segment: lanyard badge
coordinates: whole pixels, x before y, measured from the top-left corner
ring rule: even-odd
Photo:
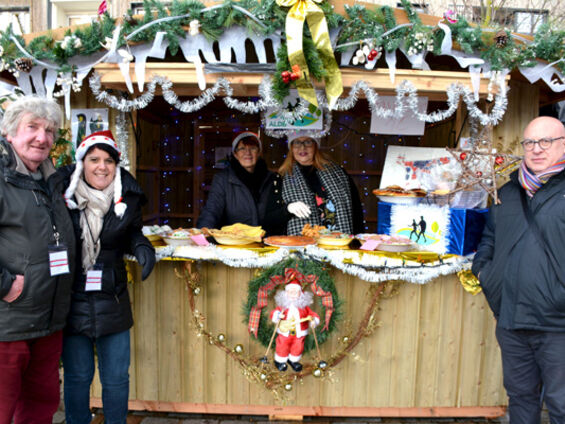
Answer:
[[[102,288],[102,273],[103,275],[102,269],[92,269],[88,270],[86,276],[85,291],[100,291]]]
[[[68,251],[65,245],[60,243],[56,245],[49,245],[48,248],[49,257],[50,275],[55,276],[70,273],[69,267],[68,256]]]

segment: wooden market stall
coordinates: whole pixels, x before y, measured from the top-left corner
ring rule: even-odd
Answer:
[[[455,258],[451,268],[439,259],[432,263],[440,270],[433,278],[420,278],[429,268],[412,269],[409,282],[387,274],[386,264],[372,273],[374,283],[345,271],[344,263],[327,265],[343,304],[338,330],[321,347],[321,358],[332,358],[339,353],[341,359],[315,378],[312,365],[300,379],[270,384],[278,378],[268,371],[257,381],[258,360],[266,349],[248,333],[247,318],[241,311],[248,295],[248,282],[262,271],[268,258],[278,254],[273,250],[215,249],[212,256],[180,254],[162,259],[148,279],[141,283],[139,269],[132,263],[133,279],[130,289],[135,323],[132,333],[132,363],[130,371],[130,409],[221,414],[266,415],[273,417],[325,416],[378,417],[494,417],[504,415],[507,400],[503,385],[499,350],[494,334],[495,321],[483,296],[465,292],[455,271],[469,269],[469,259]],[[156,55],[144,65],[144,73],[117,60],[102,61],[91,66],[100,78],[89,86],[111,97],[121,93],[112,103],[88,90],[66,95],[67,109],[109,108],[109,122],[115,131],[117,119],[128,120],[125,148],[130,167],[151,200],[143,215],[148,224],[169,222],[174,226],[193,226],[205,198],[207,186],[215,171],[207,158],[206,146],[227,146],[238,122],[254,130],[262,126],[259,115],[228,112],[220,98],[228,96],[225,91],[213,94],[219,98],[202,111],[192,111],[182,115],[164,100],[164,86],[156,86],[156,98],[134,111],[119,105],[142,96],[140,80],[147,86],[158,76],[165,76],[172,84],[176,95],[189,100],[202,94],[201,61],[192,56],[191,64],[181,59],[177,56]],[[489,112],[493,104],[486,100],[493,91],[490,78],[479,73],[474,86],[468,71],[447,55],[436,55],[428,61],[430,69],[409,69],[411,64],[399,53],[399,63],[393,77],[383,58],[376,69],[340,64],[345,98],[358,81],[365,81],[378,95],[395,95],[398,82],[409,81],[420,95],[427,96],[433,109],[445,109],[448,103],[446,86],[460,84],[477,94],[479,107]],[[469,134],[468,106],[461,100],[455,113],[447,119],[427,127],[424,136],[411,139],[397,136],[381,139],[382,145],[370,148],[363,138],[368,133],[369,99],[361,92],[359,104],[348,116],[357,123],[351,125],[348,141],[354,150],[331,149],[330,156],[345,166],[365,192],[379,186],[386,145],[453,147],[461,135]],[[488,134],[497,150],[511,152],[516,150],[524,124],[538,115],[540,106],[560,100],[563,95],[547,86],[547,78],[530,82],[515,71],[502,78],[508,87],[504,117]],[[206,87],[227,80],[233,98],[248,102],[260,96],[264,72],[238,66],[230,69],[210,69],[205,74]],[[282,160],[285,145],[266,135],[263,144],[271,147],[264,155],[271,168],[276,169]],[[365,204],[368,229],[376,231],[376,198],[366,195]],[[32,83],[19,77],[18,84],[40,91],[39,79],[50,71],[34,74]],[[223,54],[221,39],[219,45],[205,46],[195,53],[202,59],[205,48],[217,56]],[[333,133],[346,122],[346,112],[334,112]],[[164,143],[165,136],[185,137],[184,144],[172,147]],[[101,387],[94,383],[92,405],[101,406]],[[228,259],[234,255],[254,255],[250,265]],[[410,22],[403,10],[393,11],[399,25]],[[420,15],[421,24],[435,26],[439,18]],[[138,61],[144,43],[132,44],[132,51]],[[304,359],[314,365],[319,359],[313,350]],[[273,65],[276,50],[272,47],[265,63]],[[334,2],[337,11],[343,12],[344,2]],[[166,203],[162,198],[169,188],[173,193]],[[371,156],[370,168],[359,159]],[[245,51],[254,50],[244,39]],[[228,48],[230,60],[238,54]]]

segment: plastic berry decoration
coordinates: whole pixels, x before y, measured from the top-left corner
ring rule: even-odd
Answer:
[[[477,171],[476,174],[477,177],[481,177],[482,176],[482,172],[481,171]]]
[[[291,74],[289,71],[286,70],[281,72],[281,76],[284,83],[288,84],[290,82]]]
[[[504,158],[501,156],[497,156],[495,159],[495,163],[496,165],[500,165],[504,162]]]
[[[300,68],[299,65],[293,65],[292,67],[292,71],[290,74],[290,79],[293,81],[298,80],[301,76]]]
[[[460,155],[460,158],[463,162],[466,159],[467,155],[467,153],[466,152],[462,152]]]

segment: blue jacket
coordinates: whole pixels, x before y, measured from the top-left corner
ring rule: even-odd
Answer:
[[[507,329],[523,329],[565,332],[565,263],[562,259],[565,254],[565,171],[554,176],[538,190],[528,204],[547,244],[559,262],[557,271],[530,227],[522,207],[520,193],[523,189],[519,183],[516,171],[511,176],[511,180],[500,189],[499,194],[502,204],[492,206],[482,238],[473,262],[472,271],[479,279],[487,300],[500,326]]]

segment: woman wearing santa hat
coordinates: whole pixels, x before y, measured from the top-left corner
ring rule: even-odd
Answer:
[[[289,212],[293,213],[287,224],[287,234],[292,235],[300,234],[305,224],[322,225],[331,230],[351,234],[358,234],[364,231],[363,213],[358,191],[353,181],[344,169],[327,159],[320,149],[320,140],[312,131],[300,130],[294,130],[287,134],[289,152],[279,171],[283,178],[282,199],[288,206]]]
[[[88,135],[78,147],[76,153],[76,164],[60,169],[57,174],[66,182],[65,200],[70,211],[77,240],[77,256],[80,260],[73,286],[72,300],[63,341],[64,393],[66,421],[70,423],[89,424],[92,418],[89,405],[90,387],[94,373],[94,353],[96,349],[100,379],[102,384],[102,398],[105,421],[109,423],[125,423],[128,409],[130,349],[130,338],[129,329],[134,325],[127,287],[127,274],[123,258],[125,253],[133,254],[142,267],[142,280],[148,277],[155,263],[155,252],[151,244],[142,234],[142,218],[141,207],[146,201],[144,194],[132,175],[119,166],[120,152],[110,131],[100,131]]]

